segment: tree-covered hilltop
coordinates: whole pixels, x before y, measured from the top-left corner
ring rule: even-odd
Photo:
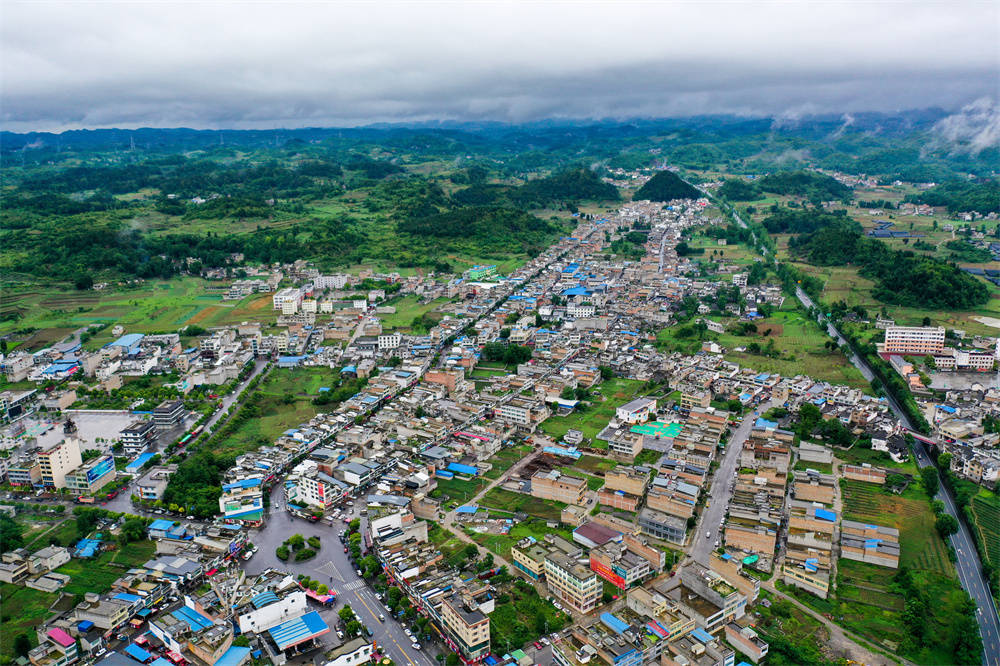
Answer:
[[[949,212],[976,212],[982,215],[987,215],[991,213],[1000,213],[1000,181],[993,179],[986,179],[980,182],[952,180],[933,187],[919,194],[907,197],[906,201],[934,206],[945,206]]]
[[[499,205],[516,206],[523,208],[543,208],[555,203],[573,204],[583,201],[617,201],[621,197],[614,186],[604,182],[591,170],[580,168],[561,171],[551,176],[531,180],[520,186],[512,186],[494,183],[477,182],[464,189],[456,191],[451,197],[459,204],[476,206],[489,205]]]
[[[846,211],[841,211],[837,213],[827,212],[811,208],[783,208],[773,205],[769,215],[761,221],[769,233],[787,233],[800,234],[812,232],[830,225],[837,225],[845,219]]]
[[[768,174],[755,181],[748,181],[736,178],[727,179],[719,189],[717,194],[731,201],[751,201],[763,198],[765,193],[800,196],[811,201],[848,200],[851,196],[852,190],[832,177],[813,171],[800,170],[796,171],[784,171]]]
[[[660,171],[635,192],[633,199],[637,201],[645,200],[665,202],[678,199],[697,199],[703,195],[698,190],[683,180],[675,173],[668,171]]]
[[[911,251],[894,250],[881,241],[863,236],[857,223],[843,216],[830,223],[790,239],[789,250],[813,265],[834,266],[852,264],[860,266],[860,274],[877,282],[871,293],[881,302],[912,307],[957,310],[969,309],[984,305],[989,300],[990,292],[984,283],[953,265],[941,260],[916,254]]]

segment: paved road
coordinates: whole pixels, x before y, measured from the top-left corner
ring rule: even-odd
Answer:
[[[696,561],[705,566],[709,565],[710,554],[715,548],[715,543],[720,537],[720,526],[733,493],[731,484],[738,465],[743,444],[749,435],[756,417],[755,413],[747,413],[729,439],[712,484],[709,495],[711,504],[703,510],[699,526],[692,534],[692,543],[689,555]],[[773,401],[759,405],[758,410],[761,414],[780,403]],[[705,537],[707,531],[709,536]]]
[[[356,573],[338,538],[338,533],[347,527],[341,521],[332,526],[325,522],[313,523],[290,516],[285,508],[283,484],[278,484],[271,491],[271,511],[263,528],[251,532],[250,539],[259,549],[252,559],[242,563],[248,574],[258,574],[269,568],[286,571],[294,575],[305,574],[327,585],[337,592],[338,599],[335,607],[320,612],[332,629],[337,623],[337,612],[345,604],[349,604],[364,625],[372,629],[378,646],[398,665],[417,666],[438,666],[434,656],[436,650],[433,645],[421,644],[422,650],[414,650],[402,624],[389,618],[387,609],[377,600],[373,591]],[[297,532],[305,537],[320,536],[322,546],[317,557],[305,563],[283,562],[276,557],[275,550],[285,539]],[[333,632],[326,641],[331,647],[338,642]],[[386,616],[385,622],[378,621],[379,612]]]

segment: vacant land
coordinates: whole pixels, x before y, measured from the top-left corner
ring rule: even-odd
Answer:
[[[437,487],[430,495],[435,498],[442,498],[446,496],[451,500],[461,504],[467,502],[484,489],[489,483],[488,479],[481,477],[476,477],[466,480],[457,477],[452,479],[437,479]]]
[[[519,461],[529,454],[533,450],[531,446],[525,445],[521,445],[503,449],[487,461],[492,465],[491,469],[485,474],[486,478],[493,480],[500,478],[502,474]]]
[[[310,401],[318,395],[320,387],[335,387],[340,378],[334,369],[311,367],[290,369],[276,368],[272,370],[258,390],[260,397],[257,402],[259,414],[240,421],[233,431],[217,439],[216,453],[239,453],[272,443],[285,431],[311,419],[321,410]]]
[[[393,314],[379,315],[385,330],[403,329],[409,330],[414,319],[422,316],[442,304],[448,302],[448,299],[440,298],[427,303],[422,302],[417,296],[409,296],[409,295],[387,301],[384,305],[395,307],[397,311]]]
[[[487,493],[481,501],[482,506],[489,508],[513,513],[520,512],[545,520],[559,520],[561,511],[566,505],[564,503],[536,498],[529,495],[510,491],[500,488],[494,488]]]
[[[616,408],[639,396],[643,383],[639,381],[615,378],[607,380],[599,385],[602,398],[595,396],[593,404],[583,409],[579,408],[567,416],[554,416],[543,422],[541,428],[544,433],[558,440],[562,438],[569,429],[582,430],[584,437],[594,439],[614,416]]]
[[[554,534],[572,542],[572,534],[570,530],[559,528],[546,527],[546,521],[534,518],[515,524],[507,535],[478,532],[474,529],[466,529],[466,533],[475,541],[490,551],[509,560],[511,547],[524,538],[529,536],[533,537],[538,541],[543,541],[546,534]]]
[[[664,329],[657,335],[658,344],[665,349],[693,353],[701,347],[702,340],[713,340],[725,348],[725,358],[758,371],[786,376],[805,374],[815,379],[870,390],[870,385],[841,351],[832,351],[823,346],[831,339],[818,326],[794,306],[794,302],[787,300],[782,308],[766,319],[755,322],[757,333],[736,336],[728,331],[728,327],[738,321],[729,317],[708,317],[727,327],[727,332],[719,334],[707,331],[700,337],[682,337],[690,325],[679,325]],[[761,354],[748,351],[753,343],[760,347]],[[770,356],[763,353],[773,341],[773,352]]]

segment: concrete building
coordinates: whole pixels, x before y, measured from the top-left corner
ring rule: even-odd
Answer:
[[[441,606],[441,617],[447,631],[466,661],[480,661],[490,653],[490,621],[488,616],[482,612],[474,602],[460,598],[456,595],[443,600]]]
[[[885,340],[882,351],[885,354],[895,354],[932,355],[940,353],[944,350],[945,332],[944,327],[909,327],[891,326],[886,329]]]
[[[900,552],[899,533],[897,529],[889,527],[846,520],[842,520],[841,525],[841,535],[840,539],[841,557],[848,559],[870,563],[898,569]]]
[[[67,473],[80,466],[82,462],[80,440],[74,437],[69,437],[50,445],[45,449],[38,452],[36,458],[39,466],[41,477],[41,483],[46,486],[61,488],[67,487],[66,478]]]
[[[531,495],[538,498],[558,501],[569,504],[581,505],[585,503],[586,480],[578,478],[562,475],[556,469],[546,472],[538,472],[531,478]]]
[[[95,493],[109,483],[115,480],[117,476],[117,472],[113,455],[107,454],[92,459],[83,463],[65,475],[66,487],[76,494],[86,495]]]
[[[648,398],[637,398],[621,406],[616,409],[616,419],[622,423],[633,424],[643,423],[649,419],[651,413],[655,413],[656,409],[656,400]]]
[[[168,400],[163,402],[154,409],[153,417],[153,421],[157,428],[163,430],[172,428],[182,423],[184,419],[185,411],[183,402],[179,400]]]
[[[155,424],[151,421],[140,421],[134,422],[119,432],[119,440],[127,453],[130,455],[136,455],[146,450],[155,440],[156,435]]]
[[[546,581],[549,591],[559,600],[581,613],[587,613],[595,608],[601,592],[601,586],[596,573],[578,563],[572,558],[562,552],[553,552],[546,556],[545,563],[545,571]]]
[[[656,538],[679,544],[684,544],[687,530],[687,522],[679,518],[654,509],[644,508],[638,513],[638,526],[642,532]]]

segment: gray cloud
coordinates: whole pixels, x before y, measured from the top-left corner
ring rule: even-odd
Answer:
[[[933,106],[955,110],[982,97],[1000,99],[1000,4],[989,2],[775,2],[627,3],[511,2],[248,3],[8,2],[0,26],[1,117],[7,130],[95,127],[171,126],[254,128],[366,124],[371,122],[442,119],[521,121],[543,118],[621,118],[711,113],[774,114],[784,123],[814,112],[888,111]]]

